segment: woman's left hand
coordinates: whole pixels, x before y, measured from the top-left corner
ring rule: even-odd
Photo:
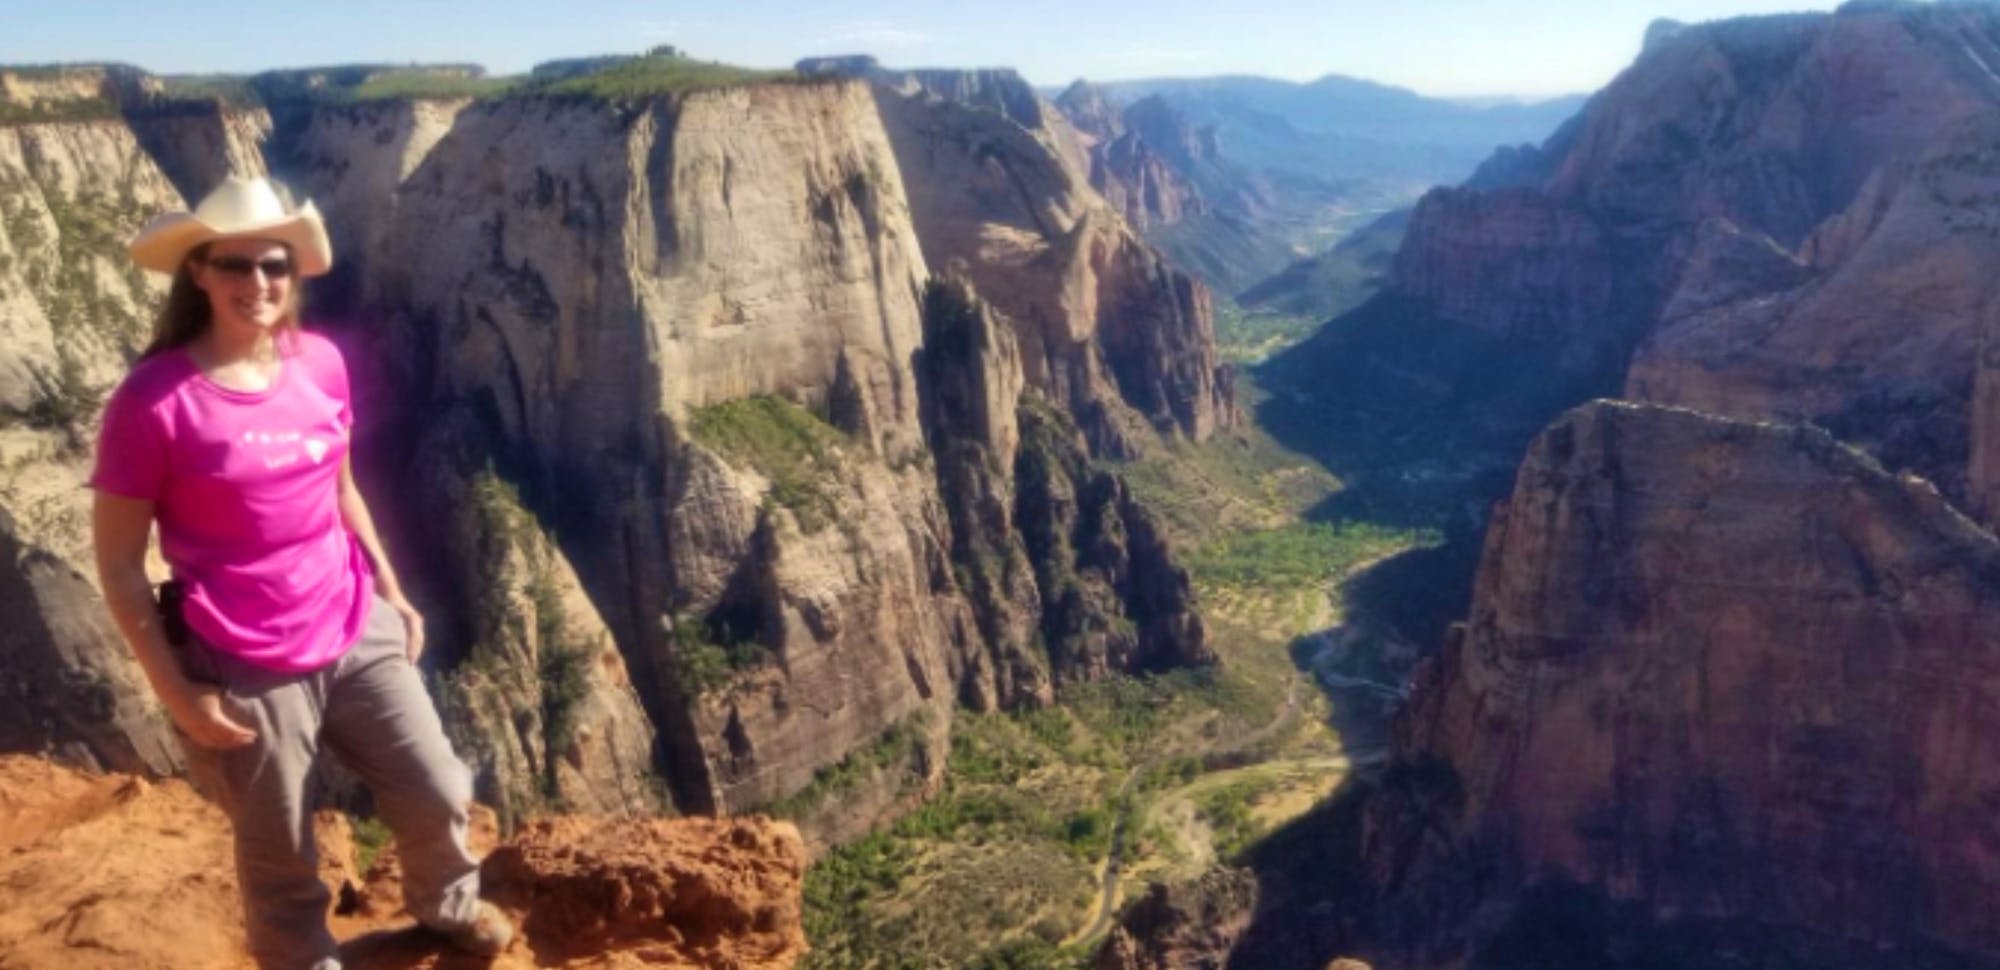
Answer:
[[[423,617],[399,590],[383,593],[384,600],[396,610],[405,625],[406,633],[406,648],[409,661],[413,664],[417,662],[424,649],[424,632]]]

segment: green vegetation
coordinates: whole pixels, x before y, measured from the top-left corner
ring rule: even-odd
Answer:
[[[427,71],[422,69],[384,71],[374,75],[347,92],[346,99],[356,102],[384,100],[430,100],[497,97],[514,89],[519,83],[511,78],[494,78]]]
[[[0,127],[61,122],[97,121],[121,117],[122,108],[109,97],[96,96],[84,98],[44,101],[29,105],[11,104],[0,104]]]
[[[92,353],[91,347],[135,347],[148,328],[144,316],[154,300],[146,280],[136,275],[123,251],[126,233],[146,219],[132,184],[137,160],[129,160],[110,179],[92,178],[64,186],[21,175],[0,175],[0,227],[15,255],[0,258],[26,285],[27,296],[43,308],[56,338],[54,368],[39,374],[39,396],[24,413],[9,416],[35,427],[63,432],[76,451],[87,446],[85,427],[98,408],[104,388],[93,387],[76,355]],[[85,333],[94,340],[71,339]]]
[[[539,742],[539,772],[532,790],[481,791],[480,797],[493,802],[507,828],[526,813],[562,803],[556,766],[575,743],[578,713],[592,690],[594,661],[607,644],[577,636],[563,599],[556,548],[513,484],[489,466],[472,476],[468,497],[474,521],[468,534],[478,545],[472,558],[478,572],[470,586],[472,643],[466,657],[444,676],[439,693],[441,711],[457,745],[473,763],[498,767],[504,759],[538,756],[496,740],[516,737],[523,748],[529,731]]]
[[[679,56],[647,55],[612,65],[597,72],[554,82],[539,90],[554,96],[585,96],[612,100],[637,99],[758,83],[781,82],[807,82],[809,78],[789,70],[759,70],[701,61]]]
[[[1350,521],[1335,523],[1305,523],[1230,537],[1199,548],[1186,558],[1187,565],[1197,582],[1254,587],[1290,587],[1332,581],[1363,563],[1413,546],[1435,543],[1439,538],[1434,532],[1399,529],[1365,522]]]
[[[1216,834],[1215,847],[1218,858],[1232,859],[1249,846],[1260,833],[1260,827],[1251,814],[1251,806],[1271,791],[1275,785],[1269,779],[1254,778],[1236,781],[1200,792],[1194,799],[1199,813]]]
[[[349,816],[351,836],[356,852],[356,863],[359,875],[365,877],[382,850],[392,841],[393,835],[387,825],[376,816]]]
[[[528,592],[536,623],[537,666],[544,747],[548,769],[544,782],[553,797],[555,782],[553,767],[559,754],[568,750],[574,742],[575,710],[589,693],[591,657],[605,645],[575,642],[568,631],[568,617],[553,575],[552,551],[544,543],[530,559]]]
[[[825,804],[828,798],[853,790],[860,782],[880,771],[897,769],[910,763],[913,754],[920,750],[923,736],[929,725],[928,715],[922,708],[906,718],[893,724],[869,745],[851,752],[839,762],[819,770],[810,784],[796,793],[760,807],[759,811],[782,818],[800,818]]]
[[[1117,676],[1063,690],[1054,706],[991,714],[960,713],[954,718],[946,784],[941,792],[885,831],[833,851],[807,873],[807,928],[815,949],[807,967],[1010,966],[1065,968],[1086,965],[1096,940],[1064,942],[1094,918],[1100,866],[1121,830],[1128,874],[1134,859],[1150,859],[1153,873],[1189,858],[1178,833],[1149,818],[1148,805],[1205,775],[1207,755],[1267,726],[1284,706],[1282,690],[1257,692],[1225,671],[1181,671],[1154,677]],[[1325,758],[1324,728],[1305,719],[1296,730]],[[1230,830],[1244,841],[1265,822]],[[1262,645],[1285,666],[1280,645]],[[1123,892],[1137,891],[1128,877]]]
[[[1288,648],[1300,635],[1336,624],[1352,573],[1372,561],[1436,539],[1430,531],[1349,518],[1307,525],[1304,515],[1339,495],[1341,482],[1252,430],[1199,444],[1167,443],[1137,462],[1111,466],[1161,518],[1183,553],[1208,619],[1209,644],[1223,659],[1217,667],[1064,686],[1050,707],[954,718],[946,784],[938,795],[883,833],[832,853],[808,874],[808,924],[815,967],[988,966],[1070,967],[1099,941],[1070,939],[1090,924],[1098,901],[1097,867],[1119,846],[1121,898],[1128,899],[1149,879],[1188,879],[1215,858],[1237,857],[1274,828],[1322,798],[1343,769],[1340,729],[1379,711],[1341,712],[1296,671]],[[1022,460],[1051,474],[1075,474],[1063,415],[1029,400],[1023,406]],[[1044,561],[1043,589],[1061,582],[1060,572]]]
[[[223,108],[238,109],[296,104],[339,105],[394,100],[493,98],[516,94],[632,100],[759,83],[811,83],[816,79],[787,70],[758,70],[693,59],[666,45],[639,56],[610,56],[566,61],[531,75],[490,77],[476,64],[353,64],[269,71],[251,75],[200,74],[159,77],[162,90],[156,94],[139,94],[138,81],[150,75],[136,68],[110,65],[123,91],[25,104],[0,104],[0,125],[168,116]],[[92,65],[5,68],[7,72],[39,80],[107,69]]]
[[[1065,948],[1038,938],[1030,937],[1007,942],[981,954],[966,964],[967,970],[1072,970],[1090,966],[1094,957],[1094,953],[1077,948]]]
[[[349,64],[308,68],[275,70],[248,76],[200,75],[168,79],[167,93],[189,99],[210,98],[232,106],[311,104],[338,105],[386,100],[482,98],[503,95],[519,86],[519,79],[487,77],[481,67],[475,64]]]
[[[754,639],[754,631],[735,630],[724,624],[693,617],[675,619],[673,627],[674,650],[672,660],[674,683],[688,698],[696,698],[726,686],[741,672],[759,666],[773,659],[769,648]]]
[[[197,75],[170,75],[161,78],[165,96],[176,101],[209,101],[231,109],[255,107],[262,102],[247,75],[201,74]]]
[[[1190,547],[1247,531],[1266,530],[1297,522],[1307,511],[1339,490],[1342,483],[1310,459],[1284,448],[1263,433],[1253,430],[1217,435],[1205,442],[1172,441],[1150,451],[1142,460],[1111,466],[1126,480],[1137,499],[1162,518],[1179,547]],[[1255,407],[1260,391],[1252,381],[1239,374],[1238,393],[1246,408]]]
[[[775,396],[757,396],[701,408],[693,414],[689,429],[696,441],[731,460],[746,464],[771,482],[766,501],[791,510],[803,531],[813,533],[838,520],[840,510],[834,483],[844,476],[840,450],[848,441],[842,432],[799,405]]]
[[[1217,297],[1214,301],[1214,327],[1218,351],[1224,360],[1240,364],[1254,364],[1310,335],[1326,318],[1282,311],[1246,308],[1227,298]]]

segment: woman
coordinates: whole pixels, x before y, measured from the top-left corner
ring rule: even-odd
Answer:
[[[499,910],[478,899],[477,864],[465,846],[471,779],[450,747],[413,663],[423,648],[421,617],[404,596],[349,469],[349,435],[354,424],[345,365],[330,341],[299,329],[300,278],[326,273],[332,256],[321,218],[311,204],[288,212],[267,180],[230,178],[190,212],[156,217],[129,247],[140,267],[174,276],[152,343],[106,405],[95,471],[94,541],[103,590],[113,614],[182,739],[192,775],[230,816],[252,954],[265,970],[338,968],[337,949],[325,923],[329,893],[319,881],[311,827],[313,759],[326,746],[363,779],[398,841],[410,913],[465,949],[489,955],[505,948],[513,930]],[[142,563],[154,523],[178,593],[157,607]]]

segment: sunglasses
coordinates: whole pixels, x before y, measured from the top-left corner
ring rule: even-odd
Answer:
[[[261,270],[265,277],[272,279],[289,278],[293,271],[293,264],[288,258],[276,257],[261,259],[227,255],[207,258],[202,262],[210,269],[228,276],[246,279],[251,277],[253,272]]]

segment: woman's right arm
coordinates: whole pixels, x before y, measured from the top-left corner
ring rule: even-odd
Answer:
[[[108,607],[160,700],[175,724],[199,746],[222,749],[241,747],[255,741],[256,734],[228,716],[217,688],[188,681],[165,638],[144,564],[154,513],[154,502],[112,494],[101,489],[96,492],[93,514],[93,536],[100,581]]]

